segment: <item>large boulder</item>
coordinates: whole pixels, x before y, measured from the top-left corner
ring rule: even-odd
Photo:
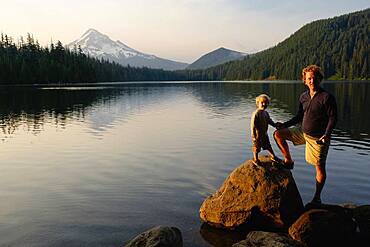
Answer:
[[[125,247],[182,247],[183,245],[182,237],[181,233],[179,229],[175,227],[157,226],[139,235],[126,244]]]
[[[279,247],[305,247],[304,244],[303,244],[298,241],[292,239],[288,236],[286,234],[280,233],[269,232],[259,231],[252,231],[247,235],[246,239],[231,246],[234,247],[272,247],[270,246]]]
[[[322,205],[328,209],[311,209],[304,213],[299,218],[289,229],[289,235],[294,239],[303,243],[308,246],[320,247],[321,246],[345,246],[354,241],[356,225],[351,216],[347,212],[346,210],[340,211],[339,206],[335,207]]]
[[[250,160],[243,163],[230,174],[219,190],[204,201],[200,209],[200,216],[202,220],[209,224],[220,227],[231,229],[244,224],[254,227],[288,228],[299,216],[303,210],[303,203],[300,195],[292,175],[290,171],[273,165],[268,157],[260,157],[261,165],[256,165]]]
[[[362,237],[366,238],[369,244],[370,242],[370,205],[363,205],[353,209],[353,216],[355,219],[357,223],[359,228],[360,234]]]

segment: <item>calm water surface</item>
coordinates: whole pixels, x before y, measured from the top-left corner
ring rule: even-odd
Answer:
[[[121,246],[138,234],[156,225],[174,225],[182,230],[185,246],[229,246],[240,237],[204,226],[199,219],[198,210],[203,200],[220,186],[229,173],[245,160],[252,157],[249,130],[250,115],[255,109],[254,97],[263,92],[268,93],[273,100],[268,110],[275,121],[286,121],[297,111],[297,97],[304,89],[302,83],[162,83],[138,84],[101,84],[90,87],[0,87],[0,246]],[[322,200],[329,203],[344,203],[351,202],[359,205],[370,203],[370,118],[368,112],[370,101],[370,83],[358,83],[340,82],[323,85],[337,97],[339,113],[339,121],[335,131],[328,159],[328,177]],[[291,147],[296,163],[293,173],[305,204],[311,199],[314,191],[314,168],[304,162],[304,147]],[[273,148],[279,153],[274,143]]]

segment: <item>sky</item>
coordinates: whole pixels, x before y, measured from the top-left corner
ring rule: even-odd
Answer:
[[[30,32],[43,46],[60,40],[63,44],[67,44],[78,38],[89,28],[93,28],[115,40],[119,40],[132,48],[142,52],[177,61],[191,63],[206,53],[221,47],[247,53],[254,53],[276,45],[281,42],[303,26],[315,20],[329,18],[365,9],[370,7],[370,0],[253,0],[99,0],[0,0],[0,32],[11,36],[16,40]]]

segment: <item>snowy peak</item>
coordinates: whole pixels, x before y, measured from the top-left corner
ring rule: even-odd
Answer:
[[[101,33],[94,29],[89,29],[77,40],[76,40],[67,46],[80,46],[83,52],[95,57],[99,58],[103,57],[103,59],[106,55],[114,57],[118,59],[122,56],[126,57],[139,56],[145,56],[145,55],[129,47],[121,42],[116,42],[112,40],[106,35]]]
[[[122,42],[118,40],[114,41],[107,35],[103,34],[96,30],[92,28],[90,28],[78,39],[74,41],[67,45],[71,50],[75,46],[80,46],[82,51],[90,56],[98,58],[102,58],[119,63],[125,66],[129,65],[137,67],[141,67],[158,68],[170,70],[181,69],[185,68],[187,64],[164,59],[157,57],[153,55],[146,54],[133,49]]]

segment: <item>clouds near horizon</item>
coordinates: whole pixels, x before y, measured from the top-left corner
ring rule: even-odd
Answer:
[[[332,17],[370,7],[370,0],[361,0],[347,1],[341,0],[315,1],[305,1],[301,0],[291,1],[283,0],[279,1],[241,0],[112,0],[97,1],[69,0],[62,1],[48,0],[17,0],[1,2],[0,31],[10,35],[16,39],[29,33],[33,34],[41,44],[48,44],[51,40],[59,40],[66,44],[78,38],[89,28],[94,28],[115,40],[119,40],[137,50],[169,59],[186,62],[192,62],[202,55],[221,46],[238,51],[250,53],[259,51],[275,45],[282,41],[305,24],[319,19]]]

